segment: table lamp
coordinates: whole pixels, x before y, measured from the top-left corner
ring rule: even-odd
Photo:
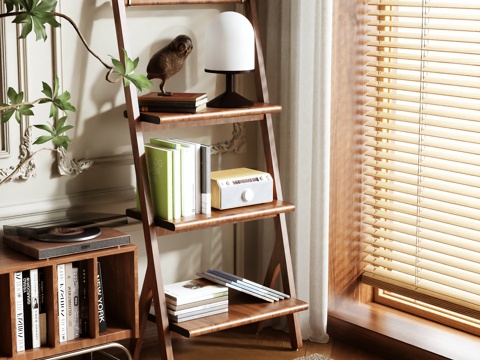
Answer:
[[[205,63],[205,72],[225,74],[226,78],[226,88],[225,92],[207,103],[208,107],[226,108],[249,107],[254,103],[235,92],[234,79],[235,74],[252,72],[255,67],[255,43],[253,27],[249,20],[244,16],[236,12],[228,11],[219,14],[209,23],[206,34]]]

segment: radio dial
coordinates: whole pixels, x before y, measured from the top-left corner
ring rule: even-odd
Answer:
[[[242,194],[242,200],[245,202],[249,202],[253,199],[254,195],[253,191],[250,189],[246,189]]]

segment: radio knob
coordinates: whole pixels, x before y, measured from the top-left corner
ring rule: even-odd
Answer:
[[[246,189],[242,194],[242,199],[244,202],[248,202],[252,200],[254,196],[254,194],[252,190],[250,189]]]

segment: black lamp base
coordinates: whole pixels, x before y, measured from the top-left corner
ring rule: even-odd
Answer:
[[[224,72],[226,77],[226,91],[212,100],[207,103],[207,107],[218,108],[244,108],[253,106],[253,102],[245,98],[239,94],[234,91],[234,75],[238,73],[245,72],[250,72],[248,71],[242,71],[240,72]],[[216,72],[218,71],[207,70],[206,68],[205,72]]]
[[[235,92],[229,92],[229,91],[222,94],[211,100],[207,103],[207,107],[220,108],[244,108],[253,106],[253,102],[247,99],[239,94]]]

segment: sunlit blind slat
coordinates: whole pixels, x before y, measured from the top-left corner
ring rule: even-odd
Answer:
[[[480,1],[418,0],[370,0],[369,62],[367,104],[369,121],[365,124],[364,221],[365,268],[363,278],[365,283],[480,320],[480,57]]]

